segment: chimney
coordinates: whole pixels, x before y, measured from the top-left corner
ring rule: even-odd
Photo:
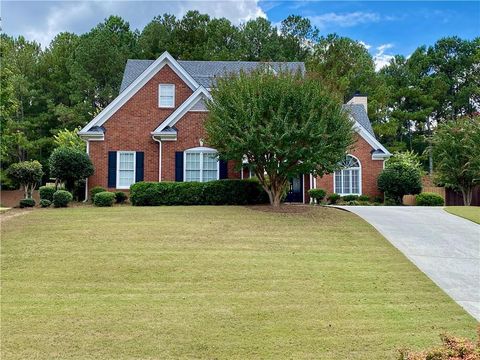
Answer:
[[[364,106],[365,110],[367,113],[368,115],[368,102],[367,95],[362,95],[358,90],[354,95],[347,103],[348,104],[360,104]]]

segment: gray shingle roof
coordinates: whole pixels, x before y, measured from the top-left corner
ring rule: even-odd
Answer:
[[[242,70],[248,72],[266,63],[259,62],[233,61],[188,61],[178,60],[179,64],[201,85],[208,88],[215,84],[215,77],[225,76],[225,74],[238,73]],[[141,60],[129,59],[126,65],[120,89],[120,92],[124,91],[134,80],[154,62],[154,60]],[[356,121],[366,129],[371,135],[375,136],[372,126],[364,107],[360,104],[346,104],[342,107],[349,112]],[[276,71],[283,69],[291,71],[298,71],[305,72],[305,66],[303,62],[269,62],[268,65]]]
[[[347,110],[356,121],[365,128],[365,130],[375,137],[375,135],[370,121],[363,105],[361,104],[345,104],[341,107],[346,110]]]
[[[242,70],[247,72],[266,64],[261,62],[231,61],[187,61],[179,60],[178,62],[198,83],[206,88],[214,86],[216,77],[220,77],[226,74],[237,74]],[[129,59],[126,65],[120,89],[120,93],[127,87],[144,71],[155,61],[151,60],[137,60]],[[305,72],[305,66],[303,62],[269,62],[268,64],[274,71],[279,71],[283,69],[290,71],[298,71]]]

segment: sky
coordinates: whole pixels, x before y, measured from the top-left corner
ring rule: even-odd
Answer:
[[[1,24],[2,31],[13,36],[23,35],[30,40],[34,40],[46,47],[58,32],[67,31],[79,34],[86,32],[110,15],[119,15],[130,23],[131,28],[141,30],[154,16],[169,13],[181,17],[189,10],[198,10],[213,17],[226,17],[237,25],[250,19],[260,16],[268,18],[271,22],[277,25],[290,14],[300,15],[309,18],[314,26],[318,27],[322,36],[333,32],[360,41],[365,45],[374,58],[378,69],[384,66],[394,54],[409,56],[418,46],[434,44],[439,38],[455,35],[468,40],[480,36],[480,1],[320,1],[279,1],[233,0],[216,1],[210,0],[162,1],[89,0],[67,1],[2,1],[0,6]]]

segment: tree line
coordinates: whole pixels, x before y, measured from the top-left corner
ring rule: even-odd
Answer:
[[[373,58],[362,43],[336,34],[323,35],[307,18],[292,15],[283,20],[278,28],[265,18],[258,18],[236,26],[224,18],[214,18],[196,11],[190,11],[181,18],[166,14],[156,17],[140,31],[131,29],[128,22],[117,16],[111,16],[88,32],[80,35],[67,32],[58,34],[46,48],[21,36],[15,38],[4,34],[0,35],[1,84],[0,103],[2,169],[15,162],[36,158],[44,165],[55,146],[54,136],[64,129],[73,130],[84,125],[117,96],[127,58],[154,59],[166,50],[181,60],[305,61],[309,77],[320,81],[342,102],[358,91],[369,96],[369,114],[378,138],[392,151],[412,150],[427,159],[426,151],[432,131],[440,124],[478,113],[480,102],[480,38],[469,40],[454,37],[442,38],[431,46],[419,46],[409,58],[397,54],[388,65],[377,72]],[[7,184],[2,171],[2,185]]]

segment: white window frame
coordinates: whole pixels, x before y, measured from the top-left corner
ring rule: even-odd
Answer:
[[[360,170],[358,171],[359,181],[359,192],[357,193],[344,193],[342,192],[337,194],[344,196],[347,195],[362,195],[362,167],[361,163],[359,159],[353,155],[349,154],[346,154],[346,157],[349,156],[353,158],[358,162],[359,166],[357,167],[346,168],[344,169],[338,170],[333,173],[333,192],[336,193],[336,177],[336,173],[340,171],[341,173],[341,177],[342,187],[343,189],[343,171],[346,170]],[[350,172],[350,189],[354,188],[353,187],[352,184],[352,177]]]
[[[175,84],[159,84],[158,89],[158,104],[159,108],[174,108],[175,106]],[[162,88],[166,88],[164,87],[172,87],[173,89],[173,94],[172,105],[170,106],[161,105],[161,100],[160,102],[162,95]]]
[[[218,152],[214,149],[206,147],[196,147],[198,148],[194,148],[188,149],[184,151],[183,162],[183,181],[186,182],[186,174],[187,170],[186,166],[187,158],[187,154],[191,154],[193,153],[200,154],[200,178],[199,182],[203,182],[203,154],[212,154],[217,155]],[[217,173],[216,180],[219,180],[220,176],[220,162],[217,158]]]
[[[117,151],[116,175],[116,188],[119,189],[128,189],[131,187],[129,186],[120,186],[119,184],[120,176],[120,155],[123,154],[133,154],[133,185],[136,181],[136,152],[134,151]]]

